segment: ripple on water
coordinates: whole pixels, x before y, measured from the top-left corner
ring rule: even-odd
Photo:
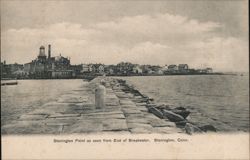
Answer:
[[[221,131],[235,131],[239,130],[244,131],[249,131],[249,83],[248,76],[210,75],[203,75],[199,76],[163,76],[149,77],[151,76],[143,77],[125,77],[123,78],[134,85],[144,93],[149,95],[156,100],[154,102],[164,103],[168,103],[172,104],[176,106],[183,106],[191,110],[190,119],[195,122],[199,124],[203,124],[207,123],[213,125]]]

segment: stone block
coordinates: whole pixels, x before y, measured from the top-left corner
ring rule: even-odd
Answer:
[[[24,114],[26,115],[23,115],[18,119],[23,120],[42,120],[46,118],[48,116],[46,115],[40,114],[42,115],[38,114],[33,115],[35,114]]]
[[[108,119],[102,122],[103,124],[103,131],[127,131],[128,129],[127,124],[125,118],[124,120],[122,119]]]
[[[24,134],[57,134],[61,132],[62,130],[62,126],[46,126],[45,124],[41,123],[37,123],[26,121],[24,122],[26,123],[22,123],[18,122],[13,124],[9,124],[2,127],[1,126],[1,130],[2,134],[19,134],[17,135]]]
[[[152,129],[152,126],[150,124],[140,123],[127,123],[128,128],[130,129],[135,128],[139,128]]]
[[[134,118],[132,119],[130,118],[125,119],[127,120],[127,123],[140,123],[149,124],[149,121],[144,118]]]
[[[126,114],[141,114],[141,111],[135,108],[134,109],[132,108],[133,109],[126,108],[122,108],[123,113]]]
[[[53,114],[48,117],[49,118],[56,118],[69,117],[78,117],[81,115],[79,114],[63,114],[57,113],[59,114]]]
[[[94,120],[90,119],[86,120],[85,118],[85,120],[81,120],[76,123],[72,125],[66,126],[64,126],[63,131],[63,133],[84,133],[97,132],[101,132],[103,128],[103,126],[100,120],[92,119]]]
[[[175,123],[173,122],[168,121],[168,122],[162,119],[148,119],[148,122],[154,127],[176,127]]]

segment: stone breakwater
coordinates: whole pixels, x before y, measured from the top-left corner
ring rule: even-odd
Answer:
[[[90,82],[84,82],[81,87],[72,90],[59,96],[55,101],[46,103],[39,106],[34,106],[34,109],[21,115],[21,116],[7,124],[3,125],[1,128],[1,134],[58,134],[101,133],[123,133],[121,134],[152,133],[166,134],[177,133],[187,133],[191,134],[197,132],[216,129],[211,126],[198,127],[194,125],[185,118],[189,115],[189,111],[182,107],[172,108],[166,105],[157,105],[152,98],[150,98],[142,94],[134,87],[121,79],[106,77],[98,77]],[[95,108],[95,90],[103,78],[105,82],[106,93],[105,98],[105,108]]]
[[[209,132],[216,132],[216,128],[213,126],[209,124],[201,126],[199,126],[196,124],[187,119],[187,118],[191,112],[186,109],[186,108],[181,106],[177,107],[164,104],[157,104],[154,100],[153,98],[148,97],[148,96],[141,93],[136,87],[132,85],[127,83],[125,80],[119,79],[114,79],[112,85],[113,83],[114,88],[116,88],[116,86],[120,86],[118,88],[129,95],[130,99],[136,104],[146,106],[148,112],[153,114],[160,119],[161,119],[168,122],[174,122],[177,128],[178,127],[179,128],[184,132],[188,134],[198,133]]]

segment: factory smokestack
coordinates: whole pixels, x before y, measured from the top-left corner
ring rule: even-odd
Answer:
[[[51,56],[51,45],[49,43],[48,48],[48,57],[50,60]]]

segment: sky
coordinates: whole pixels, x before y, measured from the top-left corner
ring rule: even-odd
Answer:
[[[39,53],[39,46],[44,45],[47,53],[48,44],[52,44],[52,56],[57,56],[61,54],[65,57],[70,57],[71,64],[90,63],[116,64],[122,61],[126,61],[139,64],[165,65],[186,63],[192,68],[199,68],[212,67],[215,71],[244,72],[248,72],[249,57],[248,48],[248,0],[242,0],[158,0],[92,0],[54,0],[26,0],[22,1],[10,0],[1,0],[1,61],[6,60],[7,63],[27,63],[36,58]]]

